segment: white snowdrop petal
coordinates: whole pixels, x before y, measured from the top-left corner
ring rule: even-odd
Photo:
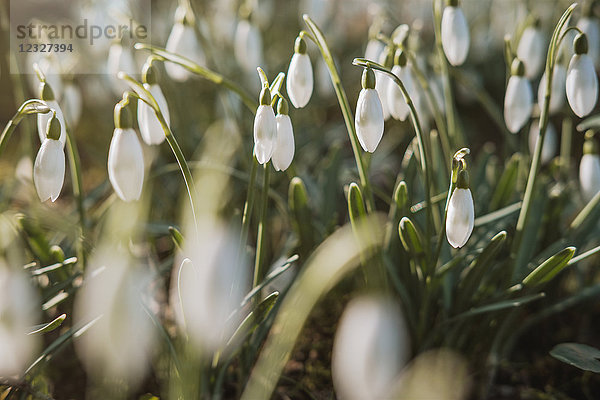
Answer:
[[[368,152],[374,152],[378,145],[382,137],[384,128],[383,110],[376,89],[361,89],[357,103],[355,121],[356,132],[360,143],[363,149]]]
[[[80,119],[82,111],[82,96],[80,88],[71,83],[70,83],[65,86],[63,97],[63,101],[65,106],[65,118],[69,121],[69,126],[74,127],[76,126]]]
[[[306,106],[311,97],[314,84],[312,66],[308,54],[304,54],[294,53],[289,66],[286,79],[286,89],[290,100],[295,108],[302,108]]]
[[[537,78],[540,74],[545,65],[547,49],[543,32],[538,28],[528,26],[523,32],[517,48],[517,57],[525,64],[525,76],[530,79]]]
[[[583,117],[589,114],[593,109],[596,103],[598,94],[598,82],[592,59],[586,54],[580,54],[572,57],[568,67],[566,82],[566,93],[569,104],[574,113],[579,117]]]
[[[541,157],[541,162],[544,164],[548,163],[556,155],[558,142],[557,139],[557,134],[554,126],[549,122],[546,128],[546,133],[542,150]],[[539,125],[537,121],[536,121],[531,124],[529,135],[529,146],[530,152],[533,156],[537,142],[539,134]]]
[[[580,163],[579,176],[582,193],[584,200],[588,203],[600,190],[600,155],[594,154],[584,154],[581,159]]]
[[[600,67],[600,29],[597,18],[583,17],[578,21],[577,26],[586,36],[588,43],[588,53],[597,68]]]
[[[263,64],[262,38],[257,27],[253,25],[246,19],[242,19],[238,23],[235,36],[234,51],[236,59],[241,66],[247,71],[255,71],[257,67]]]
[[[448,6],[444,8],[441,24],[441,36],[443,51],[451,65],[458,66],[463,64],[468,54],[470,42],[469,28],[463,12],[460,7]]]
[[[108,172],[110,181],[117,195],[124,201],[131,201],[138,200],[141,195],[144,178],[144,168],[143,151],[137,135],[133,129],[121,129],[117,128],[114,132],[110,145],[108,159]]]
[[[554,114],[560,111],[563,107],[565,103],[566,97],[565,87],[566,83],[566,68],[560,64],[556,64],[554,69],[551,87],[551,93],[549,109],[550,114]],[[547,84],[545,71],[541,78],[538,89],[538,96],[537,100],[540,107],[542,107],[545,95],[546,95],[546,88]]]
[[[466,189],[456,188],[450,199],[448,210],[446,225],[446,235],[449,243],[455,248],[460,248],[464,246],[468,240],[472,232],[474,225],[474,205],[472,195],[470,189]]]
[[[410,111],[399,86],[392,80],[388,77],[387,100],[391,116],[396,119],[402,121],[406,120]],[[413,86],[412,77],[408,65],[404,67],[400,67],[399,65],[395,65],[391,72],[395,74],[402,82],[409,95],[413,90]]]
[[[49,199],[53,202],[57,199],[63,186],[65,170],[65,157],[63,147],[59,140],[45,139],[40,148],[36,157],[34,165],[33,178],[37,193],[41,201],[43,202]]]
[[[533,96],[530,82],[524,77],[514,75],[510,77],[507,87],[504,104],[504,116],[506,124],[510,132],[517,133],[525,124],[530,118],[533,107]]]
[[[378,60],[385,47],[385,45],[380,41],[376,39],[370,39],[367,44],[365,51],[365,58],[369,60],[376,61]]]
[[[280,114],[276,116],[276,140],[272,156],[273,167],[278,171],[285,171],[290,165],[293,159],[295,151],[295,148],[293,132],[293,128],[290,117],[287,115]]]
[[[162,143],[166,137],[163,129],[153,109],[149,105],[138,99],[138,122],[141,135],[145,143],[149,145],[156,145]],[[170,125],[170,116],[167,103],[160,87],[156,84],[150,85],[144,83],[144,87],[151,92],[156,101],[167,124]]]
[[[337,396],[344,399],[357,400],[387,398],[390,389],[409,357],[409,335],[399,307],[391,301],[382,297],[370,297],[364,296],[351,301],[344,311],[336,332],[332,353],[332,377]]]
[[[257,110],[254,122],[254,153],[259,163],[264,164],[270,160],[273,153],[273,149],[275,145],[277,125],[274,112],[271,106],[265,105],[260,105]]]
[[[166,50],[183,56],[191,60],[200,65],[205,65],[205,55],[200,45],[193,27],[179,23],[175,23],[171,31],[166,44]],[[174,80],[180,82],[186,81],[193,74],[178,64],[166,62],[165,67],[167,74]]]
[[[42,144],[46,138],[47,125],[52,116],[52,111],[55,111],[56,117],[60,123],[61,127],[61,132],[59,140],[64,148],[66,140],[66,125],[63,112],[56,100],[50,100],[46,102],[51,111],[45,114],[39,113],[37,114],[38,134]]]
[[[122,71],[130,75],[137,73],[137,69],[136,64],[130,49],[125,48],[124,49],[120,43],[115,43],[110,46],[107,64],[107,71],[112,90],[115,94],[120,95],[125,91],[129,89],[129,86],[122,80],[117,77],[118,73]]]

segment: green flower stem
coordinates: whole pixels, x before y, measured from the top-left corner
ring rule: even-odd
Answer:
[[[213,71],[201,66],[182,56],[170,52],[165,49],[142,43],[136,43],[134,47],[139,50],[143,49],[151,51],[159,60],[171,62],[179,65],[191,72],[218,85],[220,85],[233,92],[241,99],[244,104],[250,111],[255,112],[258,105],[254,98],[246,92],[246,91],[231,80]]]
[[[563,27],[567,22],[577,4],[575,3],[570,6],[562,15],[554,30],[549,46],[547,57],[545,70],[546,78],[546,93],[543,100],[541,113],[539,123],[539,134],[530,169],[525,192],[523,199],[523,206],[518,218],[513,249],[513,256],[520,254],[524,241],[523,233],[529,217],[530,209],[533,203],[533,198],[541,157],[542,150],[546,134],[546,130],[548,123],[552,80],[560,42],[560,37]],[[513,280],[521,276],[526,263],[517,263],[513,271]]]
[[[42,100],[36,99],[32,99],[23,103],[5,127],[0,137],[0,156],[2,155],[10,138],[21,121],[26,115],[37,113],[46,113],[50,111],[50,109]]]
[[[253,287],[256,287],[262,279],[264,275],[264,238],[268,199],[268,192],[270,177],[270,166],[268,162],[264,166],[263,183],[259,221],[257,236],[257,243],[253,282]]]
[[[303,18],[313,35],[308,35],[304,31],[299,34],[308,37],[316,43],[328,68],[337,98],[342,112],[349,137],[354,155],[365,200],[367,212],[375,211],[373,194],[371,189],[365,164],[362,157],[360,145],[359,145],[354,123],[354,118],[345,92],[342,86],[341,81],[329,48],[321,31],[312,20],[306,13]]]
[[[78,248],[77,252],[79,261],[85,270],[85,268],[87,263],[85,249],[86,219],[86,214],[84,204],[84,197],[82,179],[80,156],[73,136],[68,126],[66,129],[66,141],[67,153],[69,157],[69,163],[71,174],[72,186],[73,194],[76,200],[79,217],[79,227]]]
[[[431,197],[431,187],[432,183],[431,170],[431,162],[429,158],[431,153],[427,146],[429,142],[425,140],[415,106],[409,94],[401,80],[394,74],[379,64],[362,58],[355,58],[352,64],[365,68],[370,68],[384,73],[390,76],[399,87],[410,110],[411,121],[415,131],[418,143],[422,171],[425,178],[425,193],[427,221],[426,237],[427,249],[430,249],[431,235],[433,224],[433,217]]]
[[[572,137],[573,123],[572,119],[568,117],[564,117],[562,122],[561,133],[560,161],[560,167],[563,177],[568,178],[570,168]]]

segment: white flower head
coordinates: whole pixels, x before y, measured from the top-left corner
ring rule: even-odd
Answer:
[[[362,82],[363,89],[361,91],[357,103],[355,119],[355,126],[358,139],[363,149],[368,152],[374,152],[378,145],[383,135],[384,126],[383,109],[377,92],[375,89],[375,76],[372,69],[368,68],[363,71]]]
[[[600,191],[600,150],[598,145],[593,138],[593,132],[586,133],[586,139],[584,145],[583,155],[580,163],[579,176],[582,194],[585,201],[588,202]]]
[[[399,86],[394,81],[390,80],[388,84],[387,93],[387,102],[389,106],[389,110],[392,117],[398,120],[404,121],[408,117],[410,110],[402,92]],[[406,54],[400,50],[396,53],[395,60],[395,64],[391,71],[395,75],[401,80],[406,90],[411,94],[413,88],[412,75],[408,64]]]
[[[61,130],[61,124],[56,116],[48,121],[46,138],[43,141],[35,160],[33,172],[33,178],[37,193],[41,201],[44,202],[49,199],[53,202],[57,199],[61,192],[64,180],[65,168],[65,156],[62,143],[58,140]]]
[[[144,166],[143,151],[139,140],[135,132],[131,126],[131,117],[127,104],[119,103],[115,108],[115,129],[111,140],[108,157],[108,169],[109,179],[117,195],[124,201],[134,201],[140,198],[142,190],[144,178]]]
[[[302,108],[306,106],[311,97],[314,84],[313,71],[309,56],[306,52],[306,44],[304,39],[299,36],[296,40],[294,54],[291,59],[287,74],[286,83],[286,89],[291,102],[297,108]]]
[[[254,121],[254,153],[257,159],[260,164],[266,164],[271,158],[275,145],[277,128],[277,124],[272,106],[271,105],[271,95],[268,87],[264,87],[261,91],[260,100],[260,104],[257,110]]]
[[[64,148],[66,141],[66,125],[63,112],[55,97],[53,90],[48,82],[41,82],[39,86],[40,97],[47,105],[50,109],[50,112],[44,114],[40,113],[37,114],[37,120],[38,134],[41,142],[45,141],[48,124],[55,112],[56,117],[60,123],[61,129],[59,140]]]
[[[562,109],[566,101],[566,93],[565,89],[567,72],[565,67],[559,63],[555,64],[552,78],[551,91],[549,110],[550,114],[556,114]],[[546,91],[547,86],[546,73],[544,72],[540,81],[538,89],[538,96],[537,101],[539,106],[542,107]]]
[[[505,122],[510,132],[516,133],[526,124],[530,117],[533,109],[533,95],[531,85],[528,79],[524,77],[524,65],[518,58],[513,61],[511,72],[511,76],[508,82],[504,103],[504,116]]]
[[[519,42],[517,49],[517,57],[525,64],[525,74],[528,79],[534,79],[538,77],[543,70],[546,60],[546,54],[547,50],[546,41],[543,33],[539,26],[539,18],[535,20],[533,25],[525,28]]]
[[[163,142],[166,137],[163,129],[153,109],[147,104],[141,100],[138,100],[137,117],[141,135],[145,143],[149,145],[157,145]],[[147,64],[144,69],[144,86],[152,95],[155,99],[164,118],[167,125],[170,125],[170,115],[167,102],[161,89],[157,81],[155,68],[151,64]]]
[[[574,113],[579,117],[583,117],[589,114],[594,108],[597,101],[598,93],[598,81],[592,60],[588,54],[588,42],[585,34],[578,34],[573,43],[575,53],[570,60],[567,72],[566,83],[566,93],[569,104]]]
[[[201,66],[205,64],[205,56],[197,37],[193,27],[188,21],[183,18],[174,24],[166,43],[166,50],[173,53],[183,56]],[[192,74],[182,66],[168,62],[165,65],[166,72],[172,79],[179,82],[183,82],[190,78]]]
[[[292,124],[288,112],[288,105],[285,99],[281,98],[278,103],[278,112],[276,118],[276,139],[272,156],[272,160],[275,170],[280,171],[285,171],[290,165],[293,159],[295,151],[295,147]]]
[[[384,116],[384,120],[388,120],[391,115],[389,102],[387,93],[391,85],[395,85],[389,76],[385,73],[379,71],[375,71],[376,83],[375,88],[379,96],[382,106]],[[393,62],[394,54],[392,48],[388,45],[380,55],[378,62],[387,68],[393,67]]]
[[[458,0],[449,1],[449,5],[445,7],[442,15],[441,28],[441,39],[444,52],[450,64],[454,66],[459,66],[463,64],[468,54],[470,43],[470,39],[469,28],[465,17],[462,8],[458,7]]]
[[[446,223],[446,234],[448,241],[453,248],[460,248],[464,246],[470,237],[474,227],[474,204],[472,194],[469,188],[469,181],[468,172],[463,169],[459,173],[456,187],[452,194],[449,202]]]
[[[250,21],[246,19],[242,19],[238,23],[235,35],[234,50],[236,59],[245,71],[253,71],[263,63],[263,49],[262,38],[260,32],[256,26],[250,23]]]
[[[397,379],[409,356],[409,335],[400,309],[397,304],[386,298],[364,296],[351,301],[344,311],[336,332],[332,353],[332,371],[334,387],[339,398],[355,400],[389,398],[390,390]]]
[[[131,51],[128,47],[124,47],[121,42],[115,42],[110,46],[107,64],[107,71],[114,94],[120,94],[128,89],[128,85],[116,76],[122,71],[130,75],[139,72]]]
[[[557,134],[555,129],[552,123],[548,122],[545,135],[543,147],[542,146],[541,160],[542,164],[546,164],[556,155],[558,142]],[[539,135],[539,125],[538,121],[533,121],[530,128],[529,135],[529,145],[530,153],[533,154],[534,153]]]
[[[65,107],[65,117],[71,127],[75,127],[78,123],[80,119],[83,107],[82,106],[82,96],[80,88],[72,82],[68,82],[64,87],[63,100]]]
[[[365,58],[368,60],[377,61],[380,57],[384,49],[385,45],[379,40],[375,38],[371,38],[368,42],[365,51]]]

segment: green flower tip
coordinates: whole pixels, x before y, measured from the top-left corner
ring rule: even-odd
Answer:
[[[145,63],[143,68],[142,75],[143,83],[146,83],[150,85],[153,85],[158,83],[158,72],[152,60],[149,60],[149,61]]]
[[[588,130],[585,134],[585,139],[583,147],[583,154],[600,154],[600,148],[596,140],[594,140],[595,132],[592,130]]]
[[[115,128],[126,129],[132,128],[133,125],[131,113],[129,109],[129,102],[124,100],[116,104],[114,111],[114,118]]]
[[[364,89],[374,89],[376,81],[374,71],[370,68],[365,68],[363,71],[362,77],[362,81],[361,81],[363,90]]]
[[[395,54],[394,59],[394,64],[399,66],[402,67],[406,66],[408,60],[406,54],[403,50],[399,49],[398,49]]]
[[[289,106],[287,100],[282,97],[281,97],[278,102],[277,107],[277,113],[283,115],[288,115],[289,113]]]
[[[458,7],[458,5],[459,1],[457,0],[446,0],[446,5],[449,6],[454,7]]]
[[[511,75],[516,76],[524,76],[525,72],[525,68],[524,64],[520,59],[516,58],[515,58],[512,63],[511,68]]]
[[[539,29],[541,26],[541,20],[539,16],[535,16],[532,22],[532,26],[537,29]]]
[[[55,96],[53,91],[50,85],[46,82],[40,82],[39,88],[40,98],[45,101],[48,101],[55,100]]]
[[[467,171],[463,169],[459,172],[457,180],[457,188],[464,189],[469,189],[470,182],[469,175],[468,171]]]
[[[408,190],[407,185],[405,181],[401,181],[398,185],[394,194],[394,199],[398,207],[406,207],[408,204]]]
[[[46,136],[48,139],[57,140],[60,138],[61,132],[61,126],[60,122],[56,116],[56,114],[54,111],[53,114],[51,118],[48,122],[46,132]]]
[[[583,54],[587,54],[588,52],[588,41],[586,35],[583,33],[579,33],[575,38],[573,42],[574,52],[578,55]]]
[[[300,36],[298,36],[295,41],[294,49],[295,53],[301,54],[305,54],[307,50],[307,48],[306,41]]]
[[[394,50],[393,46],[386,46],[384,50],[384,61],[383,66],[389,69],[393,66],[394,56]]]
[[[270,105],[271,103],[271,95],[270,91],[268,87],[263,87],[260,93],[260,99],[259,97],[260,103],[260,105]]]

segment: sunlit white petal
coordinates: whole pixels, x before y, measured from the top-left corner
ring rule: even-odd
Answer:
[[[585,54],[579,54],[572,57],[568,67],[566,82],[566,93],[569,104],[574,113],[579,117],[583,117],[589,114],[593,109],[596,103],[598,95],[598,82],[594,67],[593,62],[589,55]]]
[[[151,107],[141,100],[138,100],[138,123],[141,135],[145,143],[149,145],[156,145],[162,143],[166,137],[163,129],[154,111]],[[156,84],[150,85],[146,83],[144,87],[149,90],[155,99],[164,118],[167,124],[170,125],[170,116],[167,102],[160,87]]]
[[[361,89],[357,103],[355,121],[356,132],[360,143],[363,149],[368,152],[374,152],[378,145],[383,135],[384,126],[383,109],[378,95],[376,89]]]
[[[579,173],[579,178],[583,197],[586,202],[590,201],[600,190],[600,155],[596,154],[584,154],[581,159]]]
[[[254,122],[254,153],[259,163],[264,164],[269,161],[273,153],[273,149],[275,145],[277,125],[274,112],[271,106],[265,105],[260,105],[257,110]]]
[[[545,65],[547,48],[543,32],[538,28],[529,25],[523,32],[517,48],[517,57],[525,64],[525,74],[527,78],[532,79],[537,78],[540,74]]]
[[[108,157],[108,172],[110,181],[115,191],[120,198],[125,201],[131,201],[138,200],[141,194],[144,178],[144,164],[142,147],[136,134],[133,129],[123,129],[117,128],[114,132],[110,145]]]
[[[205,55],[200,45],[193,27],[178,22],[174,24],[167,41],[166,48],[168,51],[185,57],[200,65],[205,65]],[[173,80],[182,82],[188,79],[193,74],[177,64],[166,62],[165,67],[167,73]]]
[[[517,133],[525,124],[529,120],[533,107],[533,96],[531,86],[529,80],[524,77],[514,75],[509,78],[509,80],[506,91],[504,106],[504,116],[506,124],[510,132]]]
[[[311,97],[314,85],[313,78],[313,72],[311,63],[308,54],[304,54],[294,53],[290,62],[286,78],[286,89],[290,100],[295,108],[301,108],[306,106]]]
[[[65,170],[65,157],[63,147],[60,141],[46,138],[42,144],[35,159],[33,175],[36,190],[41,201],[43,202],[49,199],[53,202],[57,199],[63,186]]]
[[[390,108],[390,113],[393,118],[403,121],[406,120],[410,110],[405,100],[402,92],[399,86],[392,80],[388,78],[387,97],[387,101]],[[409,66],[400,67],[399,65],[395,65],[391,72],[395,74],[402,82],[409,95],[413,90],[413,86],[412,75]]]
[[[295,148],[292,123],[290,117],[287,115],[280,114],[276,116],[276,141],[272,156],[273,167],[278,171],[284,171],[288,168],[292,161],[294,156]]]
[[[460,7],[448,6],[444,8],[441,24],[441,36],[443,51],[451,65],[458,66],[463,64],[468,54],[470,42],[469,28],[463,12]]]
[[[446,235],[449,243],[455,248],[460,248],[464,246],[468,240],[472,232],[474,225],[474,207],[473,198],[470,189],[456,188],[449,201],[446,225]]]

